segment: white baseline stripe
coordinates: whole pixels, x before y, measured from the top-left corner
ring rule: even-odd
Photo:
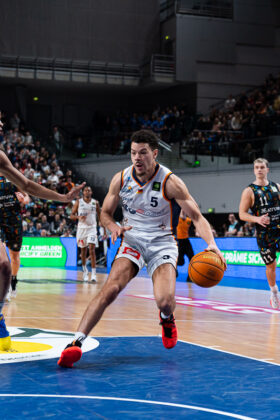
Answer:
[[[65,395],[30,394],[0,394],[0,397],[21,397],[28,398],[26,397],[35,398],[58,398],[81,399],[101,400],[116,401],[131,402],[140,403],[167,406],[181,408],[189,409],[206,412],[218,414],[224,416],[230,417],[243,420],[257,420],[254,418],[240,415],[212,409],[209,409],[201,407],[182,404],[169,403],[165,402],[157,401],[153,401],[137,399],[110,397],[95,396]]]
[[[275,363],[268,361],[271,360],[275,360],[273,359],[259,359],[236,353],[231,352],[223,350],[224,349],[219,349],[218,346],[207,346],[199,344],[192,342],[181,340],[177,340],[180,342],[193,345],[196,346],[208,349],[215,351],[218,351],[224,353],[229,354],[240,357],[256,361],[274,365],[279,366],[279,363]]]
[[[208,320],[181,320],[176,318],[176,322],[205,324],[209,323],[214,324],[212,323],[221,324],[247,324],[276,325],[280,325],[280,322],[275,322],[251,321],[246,321],[224,320],[212,320],[214,321]],[[5,319],[42,319],[46,320],[50,319],[61,320],[80,320],[82,317],[59,317],[61,318],[55,317],[31,317],[23,316],[19,317],[13,316],[5,316]],[[118,318],[101,318],[100,322],[101,321],[110,321],[110,322],[114,321],[118,322],[123,321],[133,321],[131,322],[140,321],[153,321],[157,322],[159,320],[156,318]]]

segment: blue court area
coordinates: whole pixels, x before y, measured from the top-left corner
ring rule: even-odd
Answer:
[[[176,419],[218,419],[229,418],[250,419],[279,419],[280,403],[278,388],[280,373],[280,366],[254,360],[181,342],[172,350],[166,350],[162,345],[160,337],[125,337],[121,338],[97,338],[101,345],[96,349],[84,354],[81,360],[74,369],[64,369],[57,367],[55,359],[1,365],[1,389],[0,393],[1,419],[37,419],[41,418],[80,419]]]

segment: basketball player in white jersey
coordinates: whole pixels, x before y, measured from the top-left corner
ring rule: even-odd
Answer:
[[[92,269],[91,274],[91,281],[96,283],[96,263],[95,246],[98,245],[97,224],[97,217],[100,224],[100,209],[99,202],[92,198],[92,188],[86,185],[83,189],[83,197],[77,200],[74,205],[72,211],[70,218],[73,220],[78,220],[78,225],[76,237],[78,247],[81,248],[81,255],[83,271],[83,280],[87,282],[89,274],[86,264],[87,254],[87,248],[89,248],[89,253],[91,261],[91,265]]]
[[[92,299],[87,308],[79,325],[73,342],[67,346],[58,362],[59,366],[70,367],[82,356],[81,346],[83,341],[100,319],[104,311],[145,264],[153,282],[155,300],[159,310],[160,323],[162,327],[162,337],[163,345],[169,349],[175,346],[177,342],[177,330],[173,313],[176,305],[175,299],[176,269],[178,253],[176,241],[173,235],[172,217],[176,202],[192,220],[200,234],[208,245],[207,250],[216,252],[226,266],[226,262],[216,244],[209,223],[202,215],[195,201],[190,194],[184,183],[168,169],[158,164],[156,160],[158,153],[158,143],[156,135],[148,130],[140,130],[132,135],[131,152],[132,165],[114,176],[102,207],[101,216],[101,221],[104,227],[111,231],[111,239],[114,244],[119,235],[122,239],[121,244],[107,280],[99,294]],[[121,198],[123,213],[123,225],[119,226],[112,217]]]

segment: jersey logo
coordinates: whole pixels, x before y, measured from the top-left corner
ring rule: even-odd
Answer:
[[[140,253],[136,250],[132,248],[129,247],[125,247],[122,253],[125,254],[127,254],[132,256],[138,260],[140,259]]]
[[[154,182],[152,188],[153,191],[160,191],[161,183],[159,182]]]

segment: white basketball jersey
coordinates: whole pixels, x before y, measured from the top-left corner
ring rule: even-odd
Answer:
[[[78,228],[81,228],[96,227],[97,222],[96,219],[96,201],[95,199],[91,199],[90,203],[85,202],[83,198],[82,197],[79,201],[78,212],[78,216],[86,216],[86,217],[85,221],[79,221],[78,224]]]
[[[125,237],[134,236],[146,239],[150,239],[172,235],[173,231],[173,200],[169,200],[165,195],[165,184],[168,178],[173,173],[167,168],[157,164],[153,177],[144,184],[139,181],[132,166],[125,169],[122,172],[120,196],[122,202],[123,218],[123,226],[133,226],[130,231],[125,232]]]

